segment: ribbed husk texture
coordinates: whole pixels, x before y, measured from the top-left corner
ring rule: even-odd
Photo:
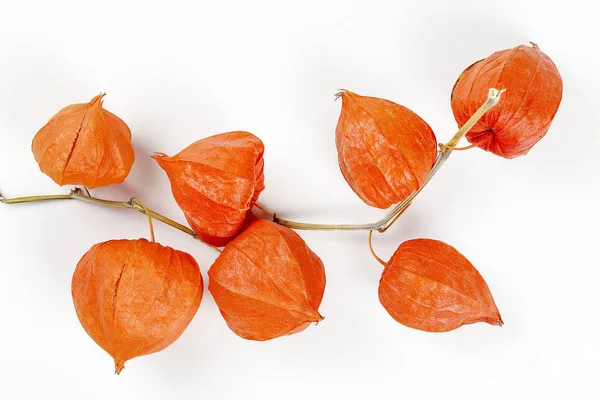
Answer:
[[[407,241],[401,244],[385,267],[379,284],[379,297],[383,306],[393,318],[402,324],[420,330],[432,332],[443,332],[453,330],[463,325],[479,322],[486,322],[493,325],[502,325],[502,319],[486,283],[480,274],[470,262],[454,248],[440,241],[429,239],[417,239]]]
[[[209,270],[209,289],[225,320],[232,331],[243,338],[262,341],[302,331],[313,322],[318,322],[323,319],[318,310],[322,299],[325,287],[325,274],[323,264],[317,255],[311,251],[299,235],[290,229],[268,221],[256,219],[242,233],[228,244]]]
[[[563,89],[563,83],[557,68],[550,58],[540,50],[537,45],[521,46],[496,52],[488,57],[473,64],[460,75],[452,91],[451,100],[452,109],[457,122],[461,127],[486,99],[489,88],[506,89],[501,101],[484,115],[466,136],[470,143],[485,150],[506,158],[513,158],[527,154],[534,145],[547,133],[561,102]]]
[[[362,96],[343,90],[339,95],[342,99],[342,108],[336,131],[336,140],[339,167],[345,179],[355,193],[368,205],[380,208],[387,208],[402,201],[421,186],[434,164],[437,154],[437,144],[435,135],[427,123],[416,114],[407,108],[384,99]]]
[[[189,254],[143,239],[135,240],[114,240],[94,245],[83,257],[76,267],[72,282],[72,295],[78,318],[86,331],[94,341],[114,358],[116,372],[120,373],[126,361],[136,357],[161,351],[174,342],[184,331],[196,313],[203,295],[203,283],[198,264]]]
[[[67,106],[54,116],[35,136],[32,143],[32,151],[41,171],[47,175],[60,185],[83,185],[91,189],[108,185],[122,183],[128,175],[134,162],[134,151],[131,141],[131,132],[127,125],[115,115],[104,109],[102,103],[104,94],[100,94],[87,103]]]
[[[260,139],[248,132],[236,131],[213,136],[197,141],[173,157],[169,157],[162,153],[155,153],[153,157],[164,170],[169,178],[174,197],[194,232],[204,241],[215,246],[223,246],[241,230],[248,213],[264,188],[264,146]]]

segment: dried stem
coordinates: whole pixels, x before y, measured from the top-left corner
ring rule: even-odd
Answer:
[[[268,214],[274,215],[274,212],[266,208],[258,203],[254,203],[254,207],[255,207]]]
[[[472,144],[467,146],[461,147],[453,147],[452,150],[455,151],[462,151],[471,149],[477,146],[474,145],[476,144]],[[440,148],[442,148],[447,145],[443,144],[439,144]]]
[[[457,132],[448,143],[440,145],[440,149],[436,160],[429,174],[419,189],[414,192],[396,206],[382,219],[374,223],[362,224],[326,224],[306,223],[290,221],[279,218],[274,214],[273,221],[281,225],[298,230],[351,231],[364,230],[384,232],[397,220],[402,213],[412,202],[446,161],[458,143],[464,136],[479,120],[485,113],[499,102],[501,95],[504,91],[491,88],[486,101]]]
[[[370,251],[372,255],[379,263],[385,267],[387,267],[387,263],[380,258],[375,252],[372,246],[372,235],[373,231],[369,231],[368,239],[368,243]]]
[[[149,211],[142,201],[141,201],[136,197],[132,197],[129,201],[133,204],[138,204],[144,211],[148,218],[148,222],[150,231],[151,239],[152,242],[155,242],[155,236],[153,224],[151,215],[150,215]],[[89,195],[89,191],[87,191],[88,195],[88,197],[92,197]]]
[[[164,223],[189,235],[217,251],[222,252],[219,248],[204,242],[197,236],[193,230],[171,219],[143,206],[140,201],[134,198],[126,202],[101,199],[86,195],[80,187],[72,190],[69,194],[59,195],[52,195],[32,196],[13,198],[5,198],[0,195],[0,203],[5,204],[18,204],[58,200],[77,200],[89,203],[111,207],[132,209],[144,214],[148,215],[148,217]],[[152,239],[154,240],[153,228],[151,228]]]

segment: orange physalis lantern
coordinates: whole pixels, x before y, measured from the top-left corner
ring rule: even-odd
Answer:
[[[479,322],[486,322],[493,325],[503,325],[502,319],[486,283],[474,266],[454,248],[440,241],[428,239],[416,239],[407,241],[401,244],[385,267],[380,281],[379,296],[381,303],[391,316],[400,323],[416,329],[432,332],[441,332],[453,330],[463,325]]]
[[[363,96],[347,91],[343,91],[338,94],[342,99],[342,108],[336,131],[336,139],[339,166],[345,179],[354,191],[366,204],[380,208],[387,208],[402,201],[421,186],[434,164],[437,154],[437,144],[435,136],[429,125],[416,114],[407,108],[384,99]]]
[[[209,289],[229,327],[238,335],[246,339],[263,341],[303,331],[311,323],[324,319],[318,312],[325,288],[325,274],[322,262],[317,255],[310,250],[300,236],[288,228],[263,220],[258,219],[253,222],[239,235],[228,244],[209,270]]]
[[[114,240],[94,245],[83,257],[76,267],[72,282],[72,291],[75,308],[81,324],[94,341],[114,358],[116,373],[120,373],[126,361],[136,357],[161,351],[174,342],[184,331],[196,313],[203,295],[203,283],[198,264],[189,254],[143,239],[135,240]]]
[[[42,171],[60,185],[75,185],[80,184],[92,189],[113,184],[122,183],[128,175],[134,162],[134,151],[131,141],[131,133],[127,125],[119,118],[102,107],[103,94],[99,94],[88,103],[67,106],[52,118],[34,137],[32,145],[33,154]]]
[[[452,109],[457,123],[463,125],[487,97],[488,88],[506,89],[501,102],[482,117],[466,136],[472,144],[485,150],[506,158],[512,158],[526,154],[547,132],[561,102],[563,86],[561,77],[555,65],[549,57],[541,51],[537,45],[521,46],[496,52],[488,57],[473,64],[460,75],[453,88],[451,98]]]
[[[241,230],[247,214],[264,188],[264,162],[263,158],[264,146],[260,139],[248,132],[237,131],[212,136],[196,142],[172,157],[156,152],[153,157],[165,171],[170,181],[174,197],[193,230],[203,241],[216,246],[223,246]]]

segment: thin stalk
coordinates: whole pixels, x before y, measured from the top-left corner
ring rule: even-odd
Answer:
[[[477,146],[474,145],[476,144],[472,144],[467,146],[461,147],[452,147],[453,151],[462,151],[471,149]],[[440,146],[445,146],[442,144],[440,144]]]
[[[77,200],[98,205],[116,208],[132,209],[146,215],[150,218],[157,220],[183,232],[198,240],[217,251],[222,252],[219,248],[204,242],[198,237],[192,229],[183,225],[140,204],[139,200],[133,198],[127,202],[102,199],[86,195],[81,188],[76,188],[68,194],[60,195],[51,195],[31,196],[12,198],[5,198],[0,195],[0,203],[5,204],[18,204],[58,200]],[[153,228],[151,232],[152,239],[154,240]]]
[[[372,246],[372,235],[373,231],[369,231],[368,240],[368,244],[370,251],[372,255],[380,264],[384,266],[384,268],[387,267],[387,263],[380,258],[375,252]]]
[[[32,196],[15,198],[11,198],[7,199],[0,196],[0,203],[5,204],[14,204],[27,203],[47,201],[58,200],[71,200],[72,198],[70,194],[65,195],[48,195]]]
[[[285,220],[273,215],[273,221],[281,225],[294,229],[302,230],[343,231],[376,230],[380,232],[384,232],[392,226],[406,208],[411,204],[414,199],[424,188],[447,160],[454,149],[459,142],[464,136],[479,120],[485,113],[499,102],[501,95],[504,91],[491,88],[486,101],[457,132],[448,143],[440,145],[440,149],[435,162],[430,172],[419,189],[414,192],[396,206],[382,219],[373,223],[361,224],[329,224],[305,223]]]
[[[254,203],[254,207],[255,207],[268,214],[274,215],[274,212],[266,208],[258,203]]]
[[[150,215],[149,211],[143,202],[141,201],[136,197],[132,197],[130,201],[133,204],[138,204],[143,210],[147,216],[148,218],[148,222],[150,231],[151,241],[155,243],[155,234],[153,225],[152,218]],[[88,190],[87,192],[86,190],[88,197],[91,197]]]

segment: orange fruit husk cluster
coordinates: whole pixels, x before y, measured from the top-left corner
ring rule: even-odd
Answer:
[[[300,236],[290,229],[264,220],[256,219],[243,232],[228,244],[209,270],[209,289],[221,313],[231,330],[242,338],[262,341],[302,331],[313,322],[318,322],[323,319],[318,310],[322,299],[325,287],[325,274],[323,264],[317,255],[309,249]]]
[[[336,131],[336,140],[339,166],[344,177],[352,189],[366,204],[380,208],[387,208],[402,201],[421,186],[434,164],[437,154],[437,143],[435,135],[427,123],[416,114],[407,108],[384,99],[362,96],[343,90],[339,95],[342,99],[342,108]]]
[[[102,103],[104,94],[100,94],[87,103],[67,106],[54,116],[35,136],[32,143],[32,152],[42,171],[60,185],[83,185],[91,189],[123,182],[130,172],[135,158],[130,129],[120,118],[104,109]]]
[[[135,240],[114,240],[94,245],[83,257],[76,267],[72,282],[72,294],[77,315],[83,327],[96,343],[111,355],[114,359],[116,373],[120,373],[126,361],[136,357],[161,351],[174,342],[184,331],[196,313],[203,295],[203,283],[198,264],[189,254],[143,239]]]
[[[204,241],[215,246],[223,246],[236,235],[242,228],[248,212],[257,200],[259,195],[264,188],[264,145],[257,137],[247,132],[237,131],[212,136],[196,142],[172,157],[156,152],[153,157],[168,175],[174,197],[194,232]]]
[[[440,241],[429,239],[416,239],[407,241],[401,244],[385,267],[379,284],[379,297],[383,306],[394,319],[404,325],[420,330],[432,332],[443,332],[453,330],[463,325],[479,322],[486,322],[493,325],[503,325],[502,320],[486,282],[472,264],[454,248]]]
[[[501,102],[485,114],[466,136],[470,143],[485,150],[506,158],[512,158],[524,155],[546,134],[561,102],[563,87],[562,80],[557,68],[550,58],[540,50],[536,44],[532,46],[521,46],[496,52],[470,66],[460,75],[453,88],[451,98],[452,111],[457,122],[461,127],[486,99],[489,88],[506,89]]]

